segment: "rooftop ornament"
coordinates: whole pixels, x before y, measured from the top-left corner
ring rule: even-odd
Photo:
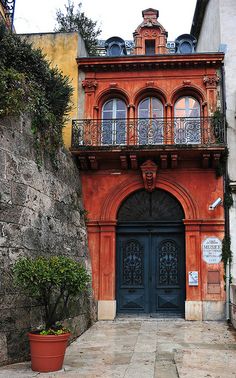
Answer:
[[[126,49],[125,42],[122,38],[115,36],[106,40],[105,43],[106,55],[111,56],[116,56],[127,55],[127,53]]]

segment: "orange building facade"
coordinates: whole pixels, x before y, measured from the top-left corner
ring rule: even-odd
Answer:
[[[180,315],[189,320],[223,319],[225,310],[224,273],[220,255],[224,233],[224,210],[221,204],[223,197],[223,178],[216,175],[225,153],[224,119],[214,112],[221,107],[221,69],[224,57],[222,53],[208,53],[200,54],[194,52],[194,37],[185,35],[177,40],[178,47],[175,54],[169,54],[166,47],[167,33],[158,20],[158,11],[149,8],[143,12],[143,21],[134,34],[134,49],[132,54],[126,56],[122,43],[116,37],[111,44],[107,56],[80,58],[78,62],[79,72],[83,72],[84,114],[73,123],[71,152],[76,157],[80,169],[84,206],[88,213],[87,227],[92,266],[94,297],[98,300],[98,319],[114,319],[117,314],[149,314],[154,317]]]

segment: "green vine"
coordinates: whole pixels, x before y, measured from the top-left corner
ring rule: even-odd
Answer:
[[[226,271],[227,263],[229,263],[229,265],[232,261],[231,241],[231,240],[230,236],[225,236],[222,242],[222,259],[224,266],[224,273],[225,271],[224,279],[226,282]],[[231,277],[229,277],[229,278],[231,282]]]
[[[223,177],[221,176],[225,175],[227,168],[227,164],[229,152],[228,148],[226,147],[224,152],[222,153],[220,158],[219,163],[216,168],[216,177]]]
[[[220,111],[219,107],[214,113],[212,117],[212,124],[216,140],[217,143],[217,139],[219,136],[219,131],[221,128],[223,124],[224,118],[224,114]],[[224,175],[226,173],[226,169],[228,156],[229,153],[227,147],[224,152],[221,155],[219,163],[216,168],[216,177],[220,177]],[[226,128],[227,126],[227,120],[226,122]]]
[[[32,124],[32,132],[35,139],[36,161],[40,170],[42,163],[42,157],[43,153],[48,153],[54,166],[57,167],[57,152],[59,148],[63,144],[62,135],[62,130],[71,107],[70,101],[73,90],[69,82],[69,78],[65,76],[56,68],[51,67],[45,58],[41,50],[35,49],[22,38],[8,30],[3,23],[0,23],[0,117],[13,116],[18,116],[24,113],[30,114]]]
[[[81,217],[85,218],[84,219],[84,221],[85,223],[89,221],[88,214],[89,216],[89,211],[85,209],[81,209],[80,212]]]
[[[230,180],[228,179],[226,179],[225,186],[224,201],[224,205],[225,209],[229,209],[233,204],[233,202],[232,189],[230,185]]]

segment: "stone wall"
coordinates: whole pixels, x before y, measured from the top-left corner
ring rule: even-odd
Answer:
[[[68,152],[62,150],[58,155],[58,171],[54,168],[46,152],[43,157],[41,170],[38,169],[33,137],[30,130],[30,121],[23,119],[15,120],[10,119],[0,120],[0,364],[10,363],[28,358],[28,350],[27,331],[38,326],[43,323],[42,319],[41,308],[35,303],[21,294],[17,288],[13,286],[10,269],[13,263],[21,256],[29,256],[62,254],[84,262],[90,270],[90,264],[87,247],[86,230],[84,221],[79,172]],[[85,297],[73,303],[72,316],[68,321],[73,330],[73,335],[77,336],[86,330],[94,320],[96,311],[92,298]]]
[[[233,190],[233,205],[229,211],[230,232],[232,256],[231,271],[231,276],[232,280],[230,300],[232,303],[231,321],[236,329],[236,235],[235,231],[236,227],[236,166],[235,162],[236,158],[236,108],[236,51],[235,32],[236,4],[235,0],[210,0],[207,5],[198,41],[197,52],[212,51],[217,51],[222,48],[225,52],[224,67],[225,76],[226,116],[228,125],[227,130],[227,142],[229,150],[228,167],[229,176]]]

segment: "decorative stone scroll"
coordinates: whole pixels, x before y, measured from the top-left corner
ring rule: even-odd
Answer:
[[[143,35],[144,37],[153,38],[157,37],[158,35],[156,31],[152,31],[146,30],[148,31],[145,31]],[[152,27],[153,25],[156,26],[156,23],[150,19],[148,20],[147,21],[145,25],[147,27]]]
[[[191,86],[191,84],[192,84],[190,80],[183,80],[183,85],[186,86]]]
[[[147,81],[146,84],[147,87],[152,86],[154,86],[154,81]]]
[[[109,85],[110,88],[117,88],[118,86],[119,85],[115,82],[111,82]]]
[[[144,186],[147,191],[150,192],[154,191],[154,190],[156,186],[156,182],[157,166],[153,161],[149,160],[148,160],[143,164],[142,164],[140,168],[141,168],[143,180],[144,182]]]

